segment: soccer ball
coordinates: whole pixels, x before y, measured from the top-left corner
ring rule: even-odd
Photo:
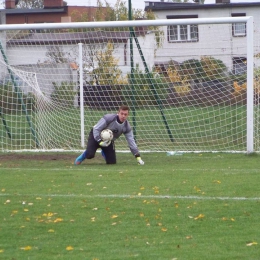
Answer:
[[[113,138],[113,132],[109,129],[104,129],[101,133],[101,139],[104,141],[111,141]]]

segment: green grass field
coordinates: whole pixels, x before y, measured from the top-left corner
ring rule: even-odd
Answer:
[[[145,165],[139,167],[131,154],[118,154],[118,165],[106,165],[99,153],[94,160],[85,161],[80,167],[72,165],[77,154],[49,154],[0,154],[0,199],[1,211],[0,234],[0,259],[69,259],[113,260],[118,259],[193,260],[210,259],[247,260],[260,259],[260,171],[258,155],[230,154],[219,153],[187,154],[180,156],[166,156],[166,153],[150,153],[142,154]]]

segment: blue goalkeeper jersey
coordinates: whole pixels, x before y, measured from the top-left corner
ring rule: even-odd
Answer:
[[[133,133],[130,125],[128,121],[129,120],[124,121],[123,123],[119,123],[117,119],[117,114],[105,114],[97,123],[93,128],[93,134],[96,141],[100,141],[101,139],[100,134],[102,130],[106,129],[110,129],[113,133],[113,140],[115,140],[119,138],[122,134],[124,134],[131,152],[134,155],[138,154],[139,152],[138,148],[134,139]]]

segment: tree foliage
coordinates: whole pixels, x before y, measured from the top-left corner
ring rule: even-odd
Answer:
[[[17,5],[17,8],[34,9],[32,8],[43,8],[44,6],[43,0],[20,0]]]
[[[73,61],[69,59],[68,54],[66,54],[61,46],[55,46],[52,45],[48,47],[47,48],[46,56],[48,60],[47,61],[51,63],[64,63],[71,62]]]
[[[168,89],[164,87],[167,83],[166,79],[163,77],[158,76],[157,72],[153,71],[148,74],[142,70],[140,68],[138,64],[137,63],[134,69],[133,68],[132,75],[129,73],[127,74],[131,87],[127,96],[131,96],[134,91],[135,101],[138,106],[148,106],[158,104],[161,100],[165,100],[166,99],[168,94],[167,90]],[[133,88],[132,86],[134,86],[134,90]]]
[[[176,82],[176,81],[180,82],[189,80],[193,80],[206,81],[214,80],[225,77],[227,73],[227,68],[225,64],[220,60],[210,56],[202,56],[200,60],[196,59],[189,59],[184,61],[184,62],[177,65],[173,63],[169,65],[168,73],[168,77],[170,77],[171,82]]]
[[[127,82],[127,78],[123,76],[122,75],[122,71],[119,69],[118,64],[118,60],[113,56],[114,46],[112,43],[108,43],[105,49],[101,50],[101,49],[96,53],[95,58],[97,66],[91,73],[93,78],[92,84],[99,85],[117,85],[126,84]]]
[[[97,10],[94,16],[94,21],[122,21],[129,20],[128,13],[128,7],[125,2],[121,0],[117,0],[116,4],[113,6],[106,1],[102,2],[102,0],[97,0]],[[156,18],[155,14],[151,10],[145,11],[138,9],[133,8],[131,11],[132,15],[132,20],[155,20]],[[87,22],[92,20],[92,17],[88,16],[91,15],[87,12],[81,13],[78,11],[74,11],[71,15],[73,22]],[[164,34],[163,30],[156,26],[148,26],[148,30],[155,33],[157,47],[161,47]],[[128,31],[130,29],[128,28],[113,28],[114,31],[117,30],[123,31],[122,30]],[[102,28],[102,30],[110,30],[112,29],[106,28]]]
[[[128,7],[125,2],[121,0],[117,0],[117,1],[114,6],[110,4],[105,0],[104,1],[104,2],[101,0],[97,0],[97,9],[93,19],[96,21],[122,21],[129,20],[128,13]],[[155,19],[155,16],[151,11],[147,12],[142,11],[144,10],[132,8],[131,12],[132,14],[132,18],[133,20],[142,19]],[[72,13],[72,20],[76,22],[86,22],[92,20],[92,19],[87,12],[83,13],[78,12],[80,11],[75,11],[73,12]]]
[[[29,9],[40,8],[44,8],[44,0],[19,0],[19,1],[16,7],[19,8]],[[66,6],[67,4],[67,2],[65,1],[63,1],[63,5]]]

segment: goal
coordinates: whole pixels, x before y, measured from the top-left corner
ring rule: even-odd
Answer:
[[[204,152],[222,151],[251,153],[259,150],[259,100],[260,86],[259,75],[260,71],[258,58],[260,52],[259,39],[254,41],[253,17],[228,17],[224,18],[143,20],[136,21],[5,25],[0,25],[0,113],[1,117],[0,130],[0,150],[5,151],[42,150],[73,151],[82,150],[86,145],[88,131],[105,113],[116,113],[119,106],[123,104],[129,105],[131,110],[129,118],[140,150],[161,152],[165,151]],[[122,136],[117,142],[117,151],[128,151],[126,140]],[[239,30],[243,37],[231,37],[235,26]]]

